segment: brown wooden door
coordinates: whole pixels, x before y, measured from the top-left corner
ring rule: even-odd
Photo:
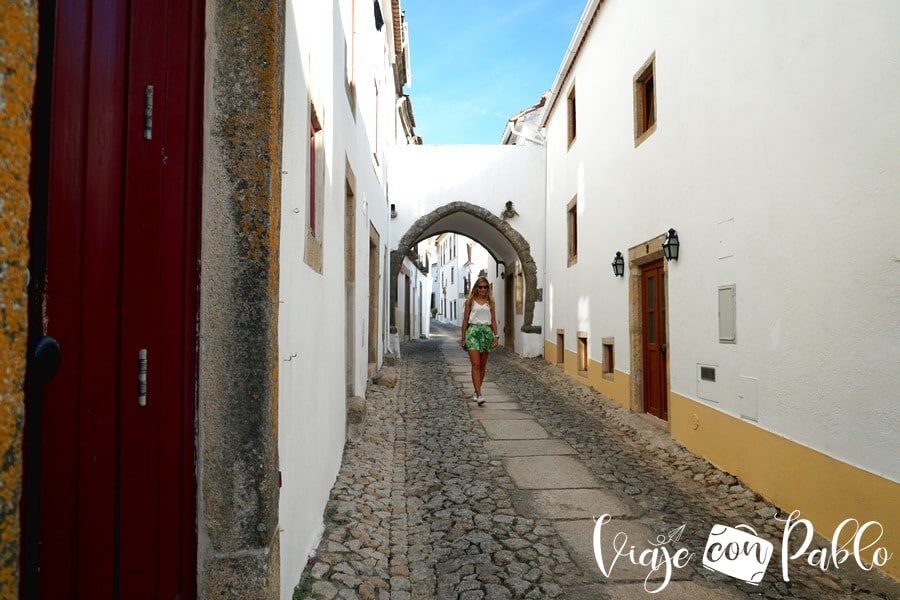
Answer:
[[[34,227],[41,229],[40,260],[33,262],[38,282],[32,296],[31,325],[59,342],[62,359],[56,377],[41,386],[28,378],[24,519],[23,596],[30,598],[194,598],[196,565],[194,446],[198,234],[203,0],[59,0],[53,20],[42,20],[42,35],[52,35],[52,65],[38,74],[49,82],[38,119],[46,119],[46,162],[35,167],[37,177],[47,178],[45,196],[37,198]],[[146,357],[145,387],[140,383],[141,357]],[[152,85],[152,129],[146,119]]]
[[[665,289],[665,273],[662,261],[657,261],[642,268],[643,355],[644,365],[643,398],[645,411],[661,419],[668,420],[667,355]]]

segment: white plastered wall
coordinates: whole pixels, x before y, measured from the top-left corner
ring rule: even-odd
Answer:
[[[755,407],[759,426],[871,472],[900,481],[897,437],[900,351],[900,209],[900,170],[895,159],[900,153],[900,36],[900,4],[884,0],[860,5],[843,2],[663,2],[609,0],[603,4],[548,123],[547,283],[545,338],[555,343],[557,328],[566,329],[566,348],[574,350],[574,331],[587,331],[593,340],[616,337],[616,368],[629,373],[628,281],[612,277],[612,257],[675,227],[683,244],[680,260],[669,264],[669,372],[672,391],[738,417]],[[638,147],[634,146],[632,81],[639,68],[655,53],[657,130]],[[717,289],[730,283],[737,286],[737,344],[719,344]],[[566,267],[566,204],[578,196],[578,263]],[[576,86],[578,137],[567,150],[566,94],[573,81]],[[718,381],[699,398],[697,384],[697,364],[716,366]],[[756,388],[756,406],[747,406],[748,386]],[[592,344],[591,359],[601,361],[600,344]]]
[[[368,369],[369,271],[370,227],[381,235],[377,294],[382,300],[375,342],[386,339],[383,297],[385,291],[384,246],[389,234],[389,212],[383,186],[386,166],[383,159],[376,172],[369,140],[375,117],[373,82],[377,78],[388,92],[379,109],[380,117],[389,120],[393,117],[393,88],[382,50],[390,29],[378,33],[365,19],[372,19],[371,11],[361,11],[357,53],[372,60],[360,60],[355,67],[359,105],[354,119],[346,93],[343,51],[345,35],[349,37],[350,3],[310,3],[291,1],[286,4],[283,165],[280,264],[279,357],[279,457],[282,482],[280,505],[281,598],[290,599],[308,558],[321,536],[323,512],[341,462],[346,430],[345,314],[345,185],[348,163],[356,190],[355,277],[352,342],[355,356],[352,372],[352,393],[365,396]],[[323,190],[322,267],[319,273],[304,261],[308,204],[309,102],[314,102],[323,128],[325,165]],[[385,345],[381,343],[377,352],[379,366]],[[393,122],[381,130],[394,131]]]

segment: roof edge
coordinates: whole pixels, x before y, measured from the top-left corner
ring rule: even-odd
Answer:
[[[550,95],[540,118],[540,127],[544,128],[555,107],[562,86],[567,79],[579,54],[586,36],[604,0],[589,0],[586,5],[556,76],[550,89]]]

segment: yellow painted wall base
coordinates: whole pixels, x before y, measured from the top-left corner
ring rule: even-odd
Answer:
[[[576,352],[564,350],[564,363],[559,365],[563,368],[565,372],[580,382],[590,386],[605,396],[626,408],[630,407],[630,374],[615,370],[612,380],[603,377],[603,364],[589,359],[588,370],[585,374],[578,369],[578,356]],[[544,344],[544,358],[552,364],[556,364],[557,350],[557,345],[545,339]]]
[[[884,534],[877,544],[895,556],[879,569],[896,579],[900,579],[900,484],[839,461],[822,453],[765,430],[755,425],[674,393],[670,393],[670,429],[672,436],[692,452],[707,459],[716,466],[740,479],[745,485],[787,513],[797,510],[813,524],[816,532],[828,539],[842,520],[853,518],[861,522],[877,521],[884,527]],[[871,562],[872,550],[861,553],[864,560]],[[860,568],[847,562],[845,568]],[[871,542],[874,536],[868,534],[867,539]]]
[[[670,393],[669,417],[671,435],[693,453],[708,460],[718,468],[739,478],[743,484],[785,512],[800,511],[800,517],[811,521],[817,533],[830,540],[836,527],[846,519],[853,518],[860,522],[877,521],[884,529],[882,537],[869,551],[861,553],[865,561],[870,563],[874,547],[882,547],[894,555],[880,570],[896,579],[900,579],[900,484],[855,467],[747,422],[675,393]],[[630,408],[630,375],[616,370],[613,382],[603,378],[601,364],[590,360],[586,374],[579,372],[577,352],[564,350],[561,368],[576,380],[590,386],[624,407]],[[544,358],[556,365],[557,345],[545,339]],[[841,537],[841,543],[854,532],[852,526]],[[842,567],[848,569],[859,568],[851,560]],[[866,535],[867,541],[873,541],[873,535]],[[770,540],[777,546],[781,540]]]

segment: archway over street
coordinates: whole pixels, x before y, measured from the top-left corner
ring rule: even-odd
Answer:
[[[537,281],[537,267],[527,240],[506,221],[482,207],[467,202],[457,201],[442,206],[419,218],[400,239],[397,246],[391,253],[391,307],[397,309],[397,280],[403,258],[420,241],[443,232],[454,232],[462,234],[481,244],[494,256],[498,263],[510,266],[516,259],[520,262],[524,277],[525,285],[524,321],[520,331],[541,334],[541,325],[534,325],[534,314],[535,302],[541,300],[541,293]],[[395,310],[391,310],[391,325],[395,326]]]

